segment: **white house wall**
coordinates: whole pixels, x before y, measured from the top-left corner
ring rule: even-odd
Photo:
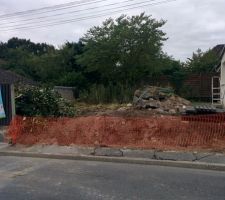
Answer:
[[[225,54],[224,54],[221,64],[221,78],[220,82],[221,86],[221,96],[223,105],[225,108]]]

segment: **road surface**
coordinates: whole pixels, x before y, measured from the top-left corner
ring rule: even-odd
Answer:
[[[221,172],[197,170],[154,166],[110,163],[80,161],[54,160],[31,158],[7,157],[0,157],[0,200],[82,200],[99,200],[103,199],[110,200],[139,200],[184,200],[225,200],[225,172]]]

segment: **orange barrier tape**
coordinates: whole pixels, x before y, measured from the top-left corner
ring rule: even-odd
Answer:
[[[40,118],[42,117],[30,118],[16,117],[13,121],[10,126],[8,135],[12,138],[13,143],[18,143],[31,145],[34,144],[49,144],[70,145],[74,144],[79,145],[85,145],[92,146],[97,145],[110,146],[146,148],[169,149],[208,149],[225,150],[225,115],[218,115],[173,117],[169,116],[157,117],[136,117],[131,118],[125,117],[113,117],[97,116],[73,118]]]

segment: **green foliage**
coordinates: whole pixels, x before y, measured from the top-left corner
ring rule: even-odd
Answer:
[[[66,116],[71,117],[75,114],[73,106],[62,98],[59,94],[53,91],[52,89],[48,88],[28,87],[30,88],[23,88],[18,90],[18,95],[16,99],[16,110],[17,114],[21,115],[32,116],[55,116],[57,117],[62,116]]]
[[[89,91],[83,91],[80,95],[80,100],[85,102],[88,103],[96,104],[103,103],[128,103],[132,101],[134,90],[135,92],[135,88],[133,87],[125,86],[121,84],[114,85],[112,84],[107,85],[109,86],[99,85],[95,85],[95,84],[90,87]]]
[[[71,86],[71,87],[75,86],[79,88],[86,88],[87,81],[83,74],[79,72],[71,72],[66,74],[59,80],[59,84],[62,86]]]
[[[43,55],[43,54],[51,52],[55,50],[54,46],[46,44],[47,43],[34,43],[29,40],[16,38],[15,37],[10,39],[9,39],[6,45],[7,48],[10,49],[20,49],[27,52],[31,53],[35,55]]]
[[[94,27],[88,31],[86,35],[80,40],[85,44],[84,53],[78,56],[78,61],[82,66],[86,66],[88,72],[100,74],[99,79],[103,84],[107,84],[111,82],[124,83],[124,81],[134,84],[142,79],[142,77],[150,76],[156,72],[160,71],[160,58],[162,54],[162,47],[163,43],[166,39],[165,34],[160,28],[166,23],[162,20],[158,21],[143,13],[140,15],[130,17],[123,15],[115,20],[111,19],[106,20],[101,26]]]
[[[214,66],[217,64],[218,60],[218,59],[215,53],[211,50],[205,51],[207,52],[202,52],[201,49],[199,49],[195,52],[197,53],[193,53],[192,58],[191,58],[187,61],[186,66],[188,70],[188,71],[192,72],[197,73],[211,72],[212,71]]]
[[[28,40],[22,39],[12,38],[6,43],[0,43],[0,59],[4,59],[7,63],[2,67],[9,69],[34,80],[43,83],[49,83],[55,85],[57,85],[61,83],[64,76],[68,76],[68,73],[72,73],[75,72],[79,73],[84,72],[76,62],[76,56],[82,52],[83,46],[81,42],[75,43],[67,43],[58,50],[51,46],[44,43],[41,44],[37,43],[38,44],[33,43]],[[69,84],[75,87],[76,82],[72,83]]]
[[[165,23],[164,20],[157,20],[143,13],[139,15],[130,17],[123,15],[114,20],[110,18],[102,23],[102,25],[93,27],[84,35],[79,42],[67,42],[59,48],[43,43],[34,43],[29,40],[16,38],[10,38],[6,43],[0,42],[0,66],[32,79],[47,86],[70,86],[75,88],[74,92],[77,98],[93,103],[128,102],[132,100],[133,93],[136,88],[148,84],[150,80],[155,80],[162,75],[166,75],[169,79],[176,92],[184,95],[190,93],[187,88],[183,88],[183,83],[188,73],[205,73],[210,72],[217,62],[217,58],[211,49],[203,53],[200,49],[184,64],[176,60],[162,51],[163,43],[167,40],[166,34],[162,29]],[[28,110],[33,108],[27,107]]]

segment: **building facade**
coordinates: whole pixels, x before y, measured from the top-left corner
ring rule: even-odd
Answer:
[[[222,58],[220,70],[221,72],[220,82],[221,98],[222,103],[225,108],[225,51],[224,54]]]

